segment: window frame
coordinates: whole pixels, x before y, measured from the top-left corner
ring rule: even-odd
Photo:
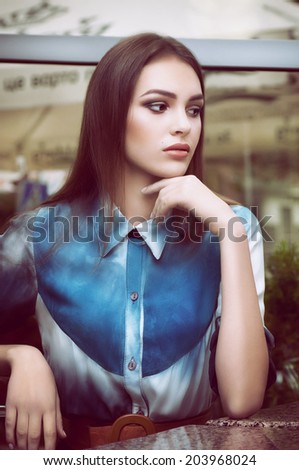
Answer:
[[[263,71],[267,70],[278,71],[299,71],[299,40],[270,40],[250,39],[246,40],[220,39],[193,39],[179,38],[196,56],[205,70],[245,71],[258,70]],[[106,51],[119,41],[122,37],[102,36],[52,36],[0,34],[0,63],[54,64],[75,65],[96,65]]]

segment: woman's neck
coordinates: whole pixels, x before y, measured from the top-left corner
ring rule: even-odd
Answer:
[[[136,225],[144,220],[149,219],[157,197],[157,194],[151,195],[145,195],[141,192],[142,188],[156,181],[158,179],[144,173],[141,173],[126,165],[124,177],[124,186],[123,191],[119,190],[117,197],[116,204],[127,219],[132,221],[134,225]]]

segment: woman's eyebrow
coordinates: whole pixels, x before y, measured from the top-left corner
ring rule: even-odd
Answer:
[[[170,98],[174,99],[178,98],[176,94],[165,90],[159,89],[151,89],[149,90],[140,96],[141,97],[151,94],[158,94],[163,95]],[[202,93],[198,93],[200,94],[192,95],[189,99],[189,101],[202,100],[204,98]]]

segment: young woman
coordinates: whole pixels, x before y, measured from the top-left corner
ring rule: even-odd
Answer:
[[[56,439],[65,437],[61,414],[75,420],[79,417],[104,428],[124,414],[149,416],[158,430],[190,422],[204,422],[211,405],[218,394],[225,414],[235,418],[247,417],[261,407],[267,382],[269,359],[263,317],[263,299],[264,283],[262,238],[257,220],[249,210],[237,205],[230,205],[204,185],[201,175],[204,108],[204,85],[200,66],[189,50],[176,40],[152,34],[141,34],[117,43],[100,61],[91,79],[86,98],[77,158],[68,180],[62,189],[40,208],[14,219],[1,240],[1,327],[14,316],[16,323],[25,310],[36,312],[44,353],[31,346],[18,345],[0,346],[1,369],[11,372],[6,403],[6,437],[10,447],[36,449],[43,435],[45,448],[54,448]]]

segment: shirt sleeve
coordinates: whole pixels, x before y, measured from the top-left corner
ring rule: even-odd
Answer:
[[[271,356],[271,352],[275,345],[273,336],[265,325],[264,320],[265,308],[264,303],[265,281],[264,261],[263,240],[262,234],[258,220],[252,212],[248,208],[241,206],[232,206],[237,218],[241,220],[245,227],[247,235],[251,261],[260,310],[260,312],[264,328],[269,354],[269,370],[267,388],[274,383],[276,379],[276,371]],[[210,347],[211,351],[210,364],[210,381],[212,389],[218,394],[218,390],[215,369],[215,358],[217,342],[221,319],[222,300],[221,295],[221,289],[220,289],[216,314],[216,319],[215,332],[212,338]]]
[[[11,222],[8,228],[0,237],[0,283],[1,287],[0,294],[0,330],[2,334],[8,329],[17,327],[26,317],[34,314],[37,294],[37,285],[32,245],[29,239],[30,232],[28,227],[32,216],[33,218],[35,213],[31,212],[15,217]]]

